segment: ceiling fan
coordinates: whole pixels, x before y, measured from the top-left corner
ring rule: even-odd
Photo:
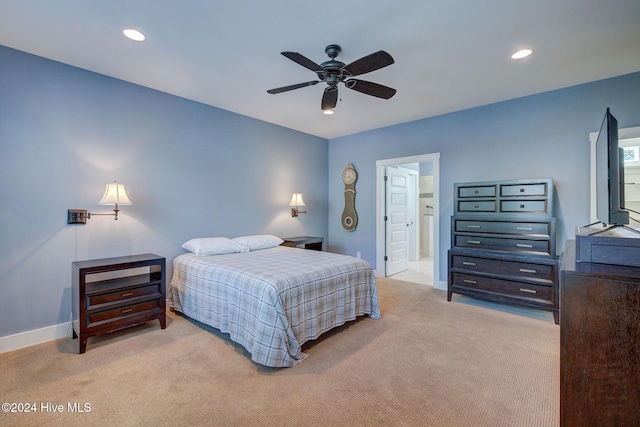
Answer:
[[[371,96],[386,99],[393,97],[397,93],[395,89],[380,84],[358,79],[352,77],[378,70],[394,63],[393,59],[390,54],[382,50],[363,57],[347,65],[335,59],[341,51],[341,46],[332,43],[325,48],[325,52],[331,59],[319,65],[297,52],[281,52],[281,54],[302,66],[316,73],[319,80],[315,80],[268,90],[269,94],[276,94],[313,85],[322,82],[327,83],[322,99],[321,107],[323,111],[331,110],[336,106],[338,98],[338,83],[343,82],[346,87]]]

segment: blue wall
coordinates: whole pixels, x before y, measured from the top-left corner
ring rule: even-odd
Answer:
[[[283,236],[308,235],[328,236],[328,144],[326,140],[0,46],[0,247],[0,337],[67,322],[71,311],[71,261],[152,252],[166,257],[169,267],[174,257],[183,252],[180,245],[189,238],[267,233]],[[122,206],[118,221],[110,217],[94,217],[84,226],[66,224],[67,208],[87,209],[91,212],[109,212],[109,207],[97,205],[107,183],[115,180],[125,184],[133,206]],[[308,214],[292,219],[288,205],[292,192],[303,192]]]
[[[611,107],[621,127],[640,126],[640,73],[618,77],[326,141],[322,139],[0,46],[0,285],[0,337],[66,322],[70,312],[70,279],[71,261],[154,251],[170,260],[184,251],[179,246],[192,237],[269,233],[279,235],[317,235],[327,237],[329,250],[354,256],[357,251],[375,267],[376,161],[440,152],[440,278],[445,279],[453,182],[546,177],[556,180],[559,251],[576,226],[589,222],[589,133],[598,130],[606,107]],[[87,209],[91,212],[108,212],[108,207],[97,205],[107,183],[116,179],[125,184],[133,206],[123,206],[117,223],[110,217],[94,217],[84,226],[66,225],[66,213],[69,208]],[[342,170],[351,162],[359,172],[356,202],[360,224],[355,232],[345,232],[340,225],[343,205]],[[291,219],[288,204],[292,192],[302,192],[310,213]]]
[[[453,184],[457,182],[549,177],[555,180],[558,199],[556,214],[558,218],[558,250],[562,251],[566,238],[573,238],[575,227],[589,223],[590,171],[590,150],[589,133],[599,130],[607,106],[611,108],[621,128],[640,126],[640,73],[627,75],[439,116],[334,139],[329,142],[329,241],[331,251],[353,255],[358,251],[362,251],[362,257],[375,265],[376,235],[376,161],[440,152],[440,256],[439,275],[441,280],[446,280],[447,259],[446,252],[450,247],[450,217],[453,211]],[[355,232],[345,232],[341,226],[343,196],[342,171],[348,163],[353,163],[359,173],[356,202],[359,224]]]

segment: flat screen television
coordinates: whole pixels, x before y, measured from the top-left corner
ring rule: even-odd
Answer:
[[[624,170],[623,149],[618,147],[618,124],[616,119],[607,108],[603,122],[596,141],[596,208],[597,220],[607,225],[618,226],[629,224],[629,212],[625,210],[624,183]]]

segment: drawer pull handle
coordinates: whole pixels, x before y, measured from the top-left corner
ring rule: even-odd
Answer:
[[[463,265],[472,266],[477,266],[477,264],[473,262],[471,262],[463,261]]]
[[[474,208],[476,209],[480,207],[479,206],[478,204],[474,204]]]
[[[524,204],[520,204],[520,208],[523,209],[525,208],[525,205]]]
[[[524,188],[520,188],[519,190],[521,193],[525,192],[525,189]]]
[[[474,192],[474,194],[479,194],[479,190],[477,189],[475,189]]]
[[[464,279],[463,281],[464,283],[473,284],[477,284],[477,282],[473,280]]]
[[[128,313],[133,311],[133,309],[132,308],[129,308],[121,310],[122,315],[123,314]]]
[[[529,273],[536,274],[537,272],[536,270],[528,269],[521,268],[520,270],[519,268],[519,271],[525,273]]]
[[[131,292],[127,292],[122,294],[121,293],[121,297],[128,297],[133,295],[133,293]]]
[[[479,225],[467,225],[467,228],[476,228],[478,229],[482,227]]]
[[[521,288],[520,287],[520,291],[528,293],[535,294],[538,292],[536,291],[531,289]]]
[[[515,229],[519,230],[528,231],[533,231],[533,228],[531,227],[518,227]]]
[[[527,244],[518,244],[515,246],[519,247],[524,248],[533,248],[533,245]]]
[[[481,244],[481,242],[480,241],[472,240],[468,240],[467,243],[472,244]]]

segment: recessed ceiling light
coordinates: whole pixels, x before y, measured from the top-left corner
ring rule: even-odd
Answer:
[[[323,113],[326,115],[333,115],[334,113],[334,111],[332,110],[323,110]]]
[[[123,30],[123,34],[128,38],[134,41],[138,41],[140,42],[146,40],[146,36],[138,30],[130,28],[128,28]]]
[[[533,53],[533,50],[529,49],[523,49],[521,50],[520,50],[511,55],[511,58],[514,59],[521,59],[525,58],[529,56]]]

